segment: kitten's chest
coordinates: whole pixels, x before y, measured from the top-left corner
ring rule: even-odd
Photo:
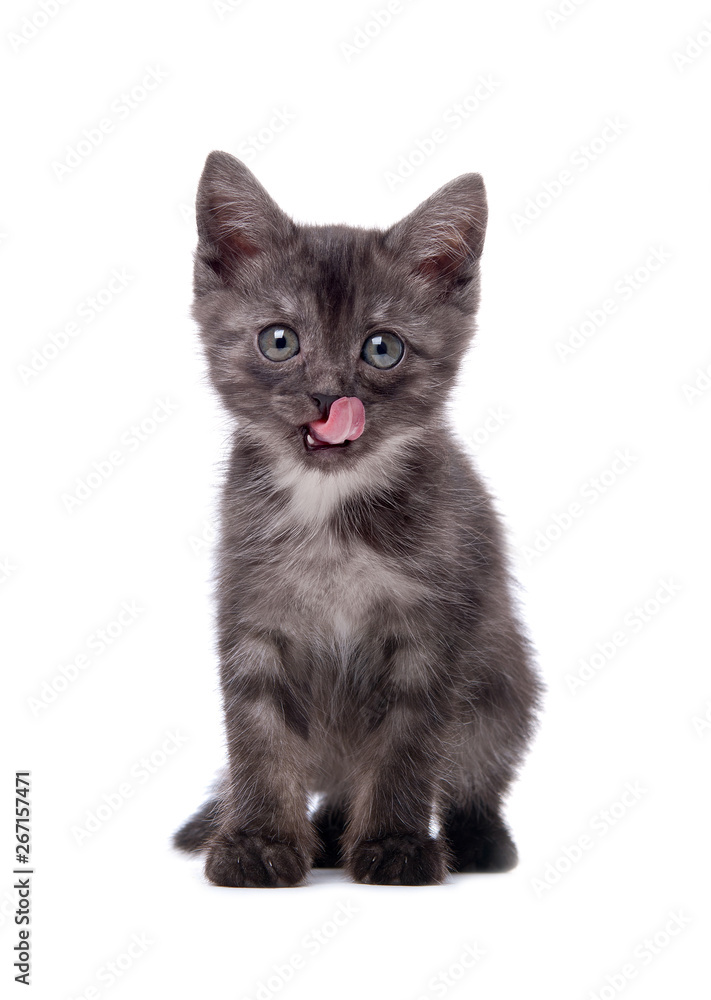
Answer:
[[[360,539],[345,539],[337,537],[329,527],[324,526],[307,537],[282,546],[270,562],[269,571],[262,580],[265,591],[265,604],[273,615],[302,632],[311,629],[315,636],[340,639],[354,638],[388,620],[396,620],[424,596],[425,588],[394,560],[376,552]]]

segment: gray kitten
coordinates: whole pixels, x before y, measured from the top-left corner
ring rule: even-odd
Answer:
[[[447,427],[444,403],[473,332],[487,212],[483,180],[476,174],[459,176],[387,231],[294,224],[242,163],[224,152],[210,154],[198,190],[194,315],[200,326],[212,381],[237,424],[222,500],[217,579],[217,620],[229,766],[214,796],[174,837],[178,848],[206,851],[206,876],[222,886],[287,886],[302,882],[312,866],[343,865],[358,882],[417,885],[442,882],[448,870],[504,871],[516,864],[516,850],[501,815],[501,804],[532,733],[540,688],[512,602],[500,527],[486,490]],[[313,816],[307,805],[315,792],[321,800]]]

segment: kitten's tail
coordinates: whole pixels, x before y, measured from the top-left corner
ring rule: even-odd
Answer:
[[[174,833],[172,841],[175,848],[190,853],[199,852],[205,848],[218,826],[219,808],[219,799],[209,799],[187,822]]]

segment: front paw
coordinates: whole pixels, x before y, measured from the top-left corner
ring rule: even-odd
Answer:
[[[311,858],[296,845],[258,834],[236,833],[219,833],[209,847],[205,868],[205,875],[214,885],[232,887],[280,887],[293,886],[302,882],[311,865]]]
[[[349,854],[348,867],[353,880],[367,884],[414,885],[438,884],[445,880],[447,869],[447,858],[445,848],[439,840],[420,834],[394,834],[359,842]]]

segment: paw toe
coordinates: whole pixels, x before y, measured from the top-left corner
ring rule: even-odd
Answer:
[[[261,835],[234,833],[218,835],[210,847],[205,867],[205,875],[214,885],[232,887],[282,887],[296,885],[303,881],[311,860],[296,846]]]
[[[412,835],[392,835],[360,842],[352,852],[349,859],[350,872],[355,881],[367,884],[396,885],[419,885],[436,884],[445,880],[447,868],[444,849],[440,842],[428,836]]]

